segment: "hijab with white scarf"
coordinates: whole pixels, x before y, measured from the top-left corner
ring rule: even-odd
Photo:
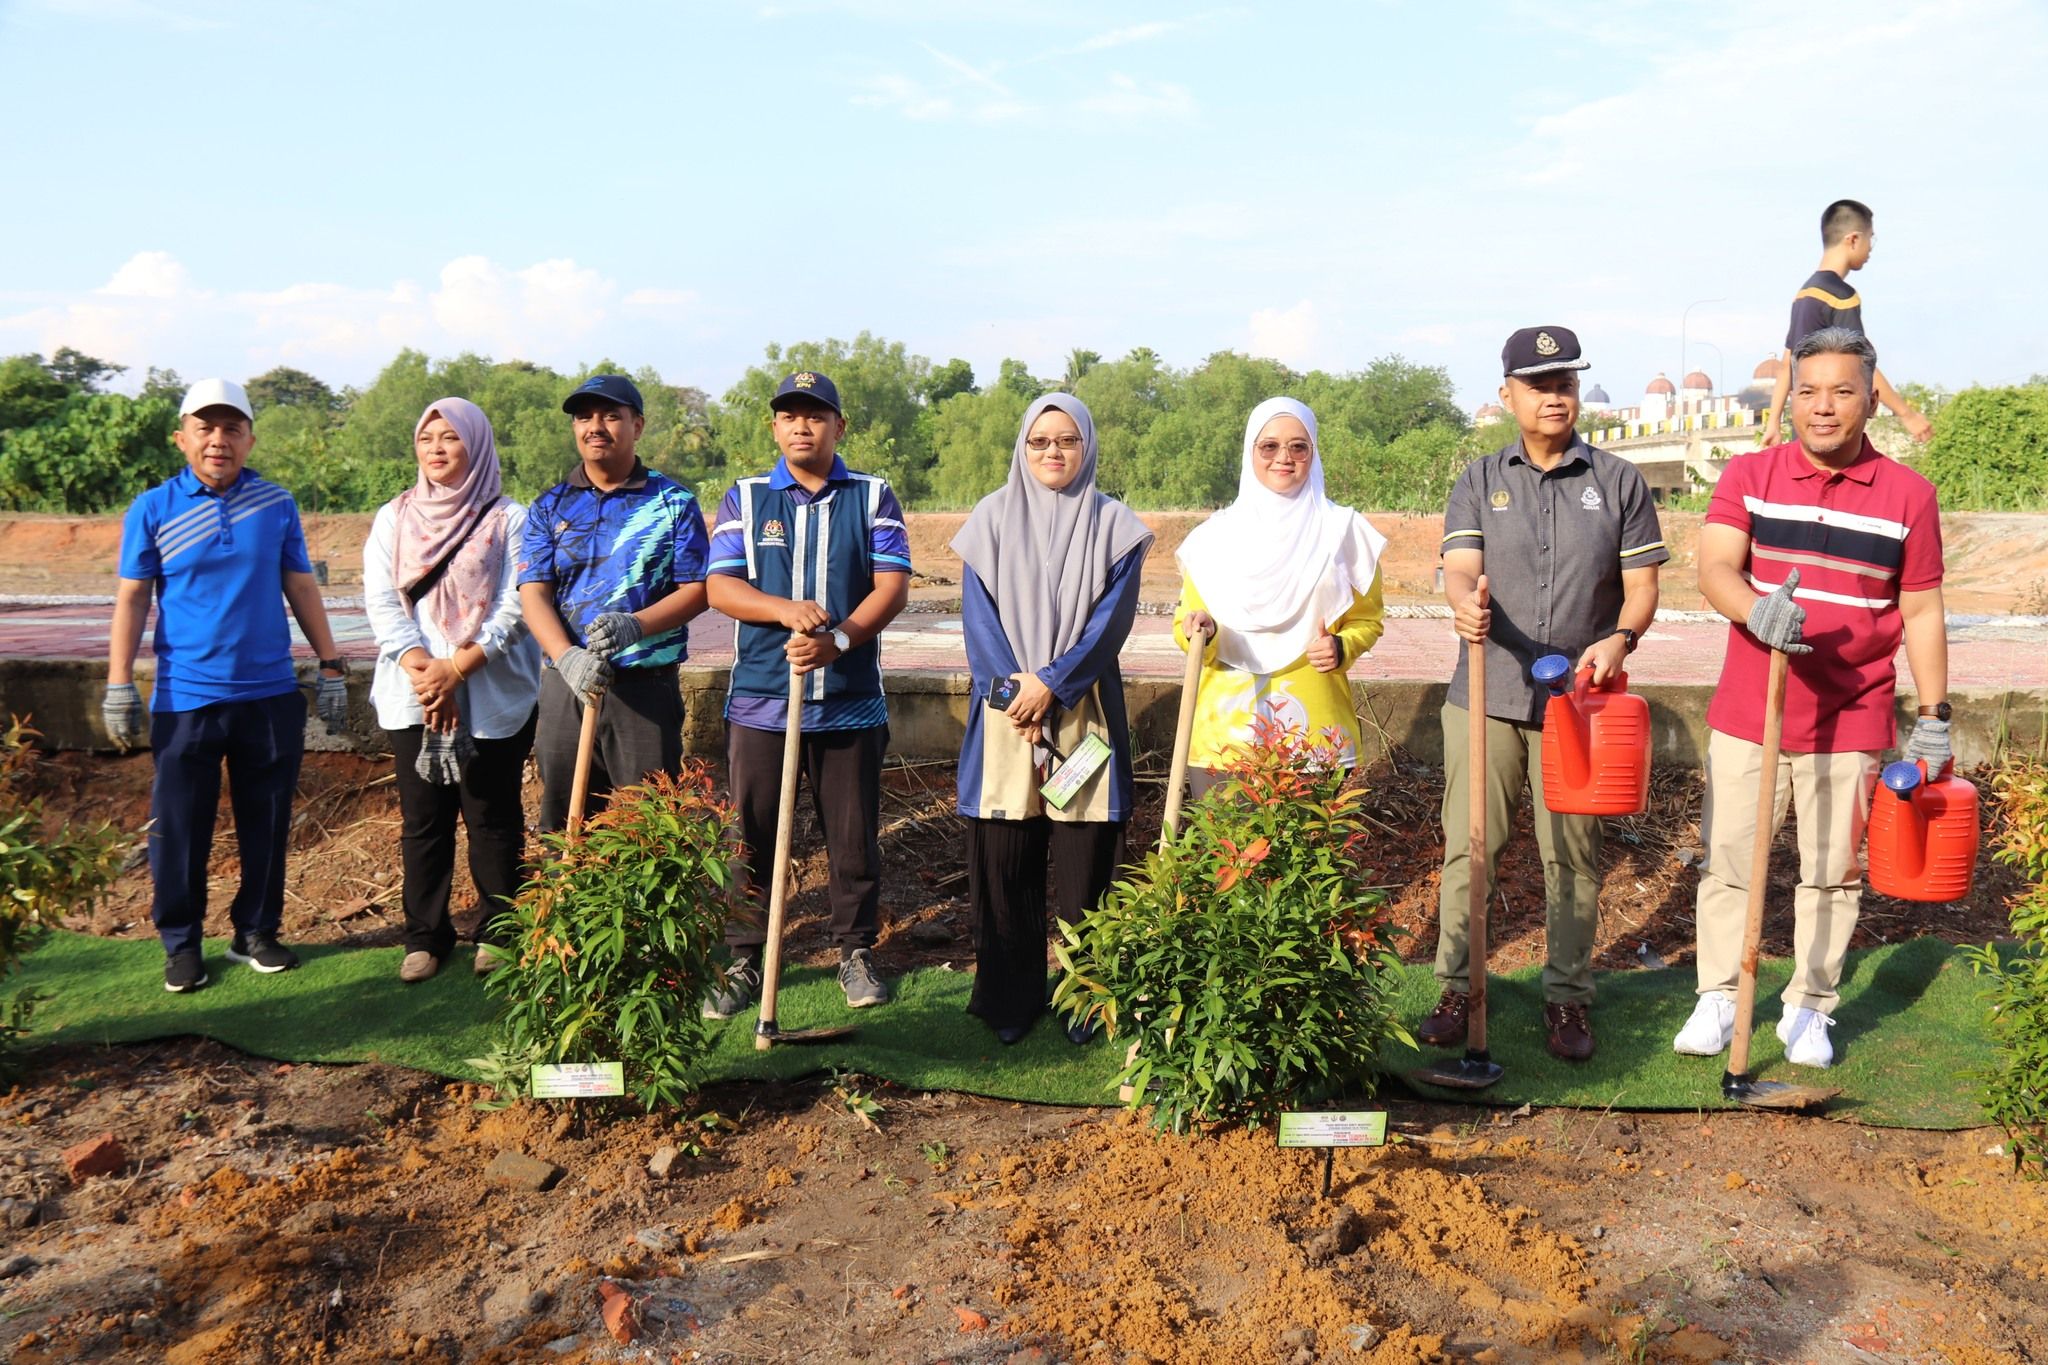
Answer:
[[[1216,623],[1218,659],[1229,666],[1260,675],[1281,672],[1303,657],[1312,641],[1333,625],[1372,584],[1386,539],[1359,514],[1328,499],[1314,413],[1292,397],[1274,397],[1255,407],[1246,425],[1238,498],[1191,533],[1179,549],[1178,561]],[[1295,416],[1306,429],[1313,449],[1308,479],[1290,494],[1276,493],[1259,481],[1253,465],[1255,443],[1265,426],[1279,416]]]

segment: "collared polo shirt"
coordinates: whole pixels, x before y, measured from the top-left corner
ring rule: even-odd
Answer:
[[[553,586],[558,611],[573,641],[582,646],[586,628],[597,616],[610,612],[635,613],[673,594],[680,586],[704,580],[709,541],[699,506],[691,490],[637,461],[624,484],[611,490],[597,489],[580,461],[566,480],[541,495],[530,508],[521,544],[518,583],[544,582]],[[659,667],[673,665],[687,658],[688,632],[686,624],[642,638],[613,658],[613,667]]]
[[[291,659],[291,637],[282,590],[284,573],[311,573],[299,512],[290,493],[246,467],[226,491],[213,490],[188,468],[137,497],[124,516],[119,577],[155,583],[158,613],[153,645],[155,660],[154,712],[186,712],[217,703],[260,700],[282,695],[297,687]]]
[[[1840,471],[1818,470],[1794,441],[1731,460],[1716,486],[1705,521],[1739,529],[1751,538],[1743,573],[1760,595],[1777,589],[1793,567],[1802,575],[1793,597],[1807,613],[1801,632],[1812,653],[1790,656],[1783,731],[1784,747],[1797,752],[1879,752],[1895,743],[1896,655],[1904,635],[1898,594],[1935,588],[1943,581],[1943,553],[1937,494],[1925,478],[1879,452],[1866,438],[1860,455]],[[1710,727],[1756,744],[1762,741],[1770,650],[1740,625],[1730,624],[1721,680],[1706,713]]]
[[[1789,351],[1814,332],[1828,327],[1843,327],[1861,334],[1863,330],[1860,293],[1837,272],[1820,270],[1812,274],[1794,297],[1785,347]]]
[[[1446,512],[1442,550],[1481,549],[1494,621],[1486,644],[1486,715],[1515,723],[1539,724],[1549,692],[1531,681],[1529,669],[1544,654],[1560,653],[1575,662],[1586,647],[1615,631],[1624,597],[1622,572],[1659,565],[1669,558],[1648,486],[1633,464],[1576,439],[1548,472],[1531,464],[1519,440],[1468,465],[1454,487]],[[1467,656],[1462,646],[1448,695],[1452,704],[1469,708]]]
[[[867,572],[911,572],[910,546],[899,500],[885,480],[850,470],[836,454],[823,487],[814,492],[803,486],[780,457],[765,479],[766,488],[804,508],[828,499],[863,510],[873,505],[867,521]],[[829,548],[823,537],[790,547],[790,531],[776,524],[750,528],[743,503],[742,481],[729,489],[723,498],[711,540],[709,573],[736,577],[761,587],[758,557],[768,548],[806,554],[810,562],[792,565],[796,584],[847,583],[850,565],[821,563]],[[780,627],[736,623],[736,668],[725,714],[730,723],[758,729],[783,730],[788,712],[787,690],[778,682],[770,696],[744,687],[743,678],[749,633],[771,631],[782,635]],[[886,697],[827,697],[803,703],[801,721],[804,731],[863,729],[887,722]],[[814,588],[809,592],[793,589],[796,596],[823,596]],[[757,543],[750,549],[749,536],[756,535]]]

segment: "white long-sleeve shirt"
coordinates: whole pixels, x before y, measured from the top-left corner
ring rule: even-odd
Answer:
[[[541,651],[524,624],[517,587],[517,556],[528,511],[515,502],[506,518],[504,563],[499,595],[474,640],[486,654],[486,664],[463,682],[457,702],[472,734],[481,740],[515,736],[536,706],[540,687]],[[424,715],[400,658],[413,648],[422,648],[435,658],[450,658],[456,649],[430,617],[418,613],[392,577],[397,516],[395,505],[388,502],[376,515],[363,554],[363,578],[366,613],[379,647],[370,695],[381,726],[390,731],[424,724]]]

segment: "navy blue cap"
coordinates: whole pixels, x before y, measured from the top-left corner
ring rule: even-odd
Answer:
[[[630,379],[619,375],[602,374],[590,376],[563,401],[562,410],[572,414],[576,411],[579,399],[591,396],[608,404],[626,406],[636,413],[644,416],[644,404],[640,392]]]
[[[1505,345],[1502,355],[1504,377],[1528,377],[1559,370],[1584,370],[1592,363],[1582,358],[1579,340],[1571,330],[1559,326],[1523,328],[1512,334]]]
[[[825,405],[844,416],[836,386],[827,375],[812,371],[800,371],[788,375],[780,384],[770,403],[771,410],[779,410],[786,405],[784,400],[795,397],[808,398]]]

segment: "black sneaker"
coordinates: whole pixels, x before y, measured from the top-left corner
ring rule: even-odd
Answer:
[[[164,972],[164,988],[170,993],[192,993],[204,987],[209,980],[201,953],[195,950],[187,950],[168,955]]]
[[[843,957],[838,970],[838,979],[844,991],[848,1007],[858,1009],[886,1003],[891,999],[890,991],[875,971],[872,961],[871,950],[863,948],[850,951]]]
[[[704,1019],[715,1020],[729,1019],[743,1012],[753,1004],[761,988],[762,978],[758,961],[748,956],[735,955],[720,980],[706,996],[702,1004],[701,1015]]]
[[[230,961],[247,964],[259,973],[271,974],[290,970],[300,965],[297,955],[268,934],[258,932],[245,935],[237,933],[226,955]]]

